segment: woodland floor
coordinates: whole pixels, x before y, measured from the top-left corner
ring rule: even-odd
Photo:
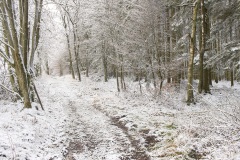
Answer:
[[[83,81],[72,80],[70,76],[56,77],[45,76],[37,80],[36,84],[44,106],[45,111],[33,109],[29,110],[21,110],[23,104],[0,100],[0,160],[10,159],[49,160],[121,160],[149,160],[206,159],[240,160],[240,150],[239,109],[240,85],[236,83],[235,87],[232,88],[228,87],[228,82],[223,82],[212,87],[212,95],[196,95],[197,104],[189,106],[184,102],[185,86],[184,81],[181,85],[180,91],[177,92],[172,86],[165,85],[163,93],[158,97],[153,98],[154,90],[151,86],[146,88],[147,85],[143,82],[143,94],[140,94],[138,83],[131,82],[127,82],[127,91],[118,93],[116,90],[116,82],[112,79],[107,83],[99,81],[99,78],[89,78],[83,77]],[[38,104],[33,105],[40,108]]]

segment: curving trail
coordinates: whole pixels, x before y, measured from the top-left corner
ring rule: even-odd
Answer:
[[[139,151],[139,147],[137,143],[128,135],[128,131],[119,123],[116,118],[109,117],[109,116],[98,108],[99,102],[101,99],[99,98],[100,94],[106,94],[100,90],[95,83],[88,79],[84,79],[84,82],[80,82],[65,78],[58,78],[45,84],[48,89],[47,90],[48,93],[41,93],[44,94],[49,94],[49,101],[56,102],[60,102],[59,104],[62,106],[65,114],[65,120],[64,135],[67,136],[67,143],[66,150],[64,154],[65,159],[70,160],[82,160],[80,159],[89,160],[129,160],[136,159],[147,160],[149,159],[145,152]]]

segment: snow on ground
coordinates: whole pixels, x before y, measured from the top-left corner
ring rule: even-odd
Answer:
[[[140,160],[201,159],[240,160],[240,119],[239,121],[240,113],[240,85],[236,83],[234,87],[230,88],[228,82],[221,82],[212,88],[212,95],[195,95],[197,103],[196,105],[187,106],[184,101],[185,93],[185,86],[184,81],[181,85],[179,93],[171,85],[165,85],[162,93],[158,98],[153,98],[154,90],[151,86],[146,85],[142,82],[143,94],[140,94],[138,83],[127,81],[127,91],[118,93],[116,89],[116,80],[110,78],[109,82],[97,82],[94,77],[90,78],[83,77],[83,82],[72,80],[70,76],[56,77],[44,76],[35,82],[44,105],[45,111],[33,109],[27,110],[22,110],[22,104],[0,100],[0,160],[9,159],[50,160],[60,159],[95,160],[99,159],[114,160],[122,160],[135,159]]]

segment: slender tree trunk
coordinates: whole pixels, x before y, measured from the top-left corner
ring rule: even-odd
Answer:
[[[74,48],[75,58],[77,70],[78,80],[81,81],[81,75],[79,65],[80,61],[79,63],[79,55],[77,49],[77,34],[76,36],[77,33],[74,25],[73,29],[74,27],[73,31],[74,29],[73,33],[74,39]]]
[[[198,89],[198,93],[202,93],[203,87],[203,69],[204,53],[203,47],[205,44],[205,37],[204,39],[205,33],[205,27],[202,25],[206,22],[204,22],[205,20],[205,16],[203,15],[202,4],[203,3],[202,0],[201,1],[201,26],[199,34],[199,52],[200,50],[199,55],[199,80]]]
[[[231,82],[231,87],[235,86],[234,85],[234,72],[232,68],[230,72]]]
[[[104,72],[103,70],[104,74],[104,82],[107,82],[108,80],[108,70],[107,65],[108,67],[107,60],[107,55],[106,54],[107,50],[107,46],[105,45],[108,45],[104,42],[103,41],[102,48],[102,56],[103,68]]]
[[[230,75],[231,87],[234,86],[234,67],[233,62],[231,62],[230,67]],[[232,27],[231,25],[230,27],[230,41],[232,41],[233,40]],[[230,2],[231,4],[231,1]]]
[[[7,65],[8,63],[8,71],[10,75],[10,81],[12,88],[13,91],[19,93],[18,89],[15,83],[14,72],[13,74],[12,68],[14,67],[12,63],[11,65],[8,61]],[[3,30],[4,39],[5,45],[4,44],[5,48],[5,51],[8,58],[10,58],[10,52],[8,44],[7,46],[8,42],[6,33],[7,32]],[[4,23],[4,21],[1,22]],[[4,26],[4,24],[1,25]]]
[[[73,79],[75,79],[75,75],[73,67],[72,56],[70,44],[69,36],[67,34],[68,51],[69,53],[69,59],[70,63],[69,61],[70,64],[69,69]]]
[[[89,61],[87,56],[86,61],[86,77],[89,77]]]
[[[121,88],[124,90],[126,90],[125,80],[124,77],[124,73],[123,60],[123,55],[119,55],[119,56],[121,63],[121,72],[120,77],[121,75]]]
[[[171,47],[171,37],[170,22],[170,9],[171,8],[167,7],[166,12],[167,17],[166,20],[167,18],[166,22],[167,20],[166,24],[167,32],[166,31],[167,35],[167,53],[166,55],[167,65],[170,65]],[[171,83],[171,81],[170,68],[168,68],[167,79],[167,83]]]
[[[194,7],[193,11],[192,22],[192,31],[190,39],[190,50],[188,66],[188,77],[187,94],[187,103],[190,104],[190,103],[194,103],[193,86],[193,66],[195,50],[196,36],[196,27],[197,15],[199,0],[198,0]]]
[[[28,22],[28,1],[26,0],[21,0],[20,7],[21,5],[20,12],[20,16],[22,12],[22,16],[23,16],[20,21],[22,20],[22,23],[20,27],[21,27],[20,31],[21,31],[20,35],[22,35],[21,40],[20,38],[22,49],[22,51],[24,63],[25,68],[27,68],[28,56],[28,36],[29,38],[28,33],[29,33]]]
[[[33,28],[32,35],[32,43],[30,59],[30,68],[33,68],[33,63],[35,52],[38,46],[40,35],[40,28],[41,16],[43,4],[43,0],[35,0],[35,15]]]
[[[118,80],[119,74],[117,66],[116,68],[116,74],[117,88],[118,92],[120,92],[120,91],[119,78]]]
[[[67,27],[67,24],[70,24],[66,22],[66,17],[64,16],[62,16],[62,19],[65,30],[65,34],[67,41],[68,48],[69,58],[69,64],[70,62],[69,70],[71,74],[73,79],[75,79],[75,75],[73,67],[72,55],[70,43],[69,33],[67,29],[68,25]]]

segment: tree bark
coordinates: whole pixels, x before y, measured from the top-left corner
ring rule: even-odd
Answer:
[[[67,40],[68,49],[69,55],[69,62],[70,64],[69,69],[73,79],[75,79],[75,75],[72,62],[72,56],[70,42],[69,34],[67,28],[67,24],[70,24],[66,22],[66,17],[64,16],[62,16],[62,19],[65,31],[65,35]]]
[[[198,0],[195,5],[193,10],[192,21],[192,31],[190,39],[190,50],[188,66],[188,77],[187,94],[187,104],[194,103],[193,86],[193,66],[195,50],[196,36],[196,25],[197,17],[198,5],[200,0]]]
[[[78,80],[81,81],[81,76],[80,69],[79,65],[80,67],[79,62],[80,64],[79,60],[79,56],[77,48],[77,32],[75,27],[73,23],[73,29],[74,43],[74,48],[75,58],[77,70]]]
[[[35,52],[38,46],[40,35],[40,28],[41,16],[43,4],[43,0],[35,0],[35,15],[33,28],[32,35],[32,44],[31,48],[30,63],[29,61],[30,65],[30,68],[33,68],[33,63]]]
[[[171,43],[170,45],[171,41],[171,36],[170,21],[170,9],[168,6],[166,10],[166,16],[167,14],[166,19],[167,19],[166,21],[166,25],[167,33],[166,31],[167,37],[167,52],[166,57],[167,65],[170,66],[171,49]],[[170,70],[168,67],[167,79],[167,83],[171,83],[171,79]]]
[[[4,27],[5,30],[9,30],[7,33],[8,39],[9,42],[13,44],[11,45],[14,49],[11,50],[11,53],[12,52],[15,65],[15,69],[18,80],[20,91],[23,96],[24,100],[24,107],[27,108],[31,108],[31,103],[29,95],[28,81],[27,76],[27,72],[25,66],[24,66],[19,43],[18,38],[15,21],[14,14],[14,12],[12,8],[12,0],[8,0],[7,2],[5,1],[2,2],[4,3],[0,3],[2,12],[5,12],[6,10],[7,16],[4,16],[3,14],[2,18],[5,19],[4,22],[5,23],[3,27]],[[7,28],[6,27],[8,23],[9,21],[10,26],[10,30]]]
[[[106,43],[104,42],[103,41],[102,48],[102,60],[103,64],[104,76],[104,82],[107,82],[108,80],[108,73],[107,64],[107,60],[106,51],[107,51],[106,47]]]

